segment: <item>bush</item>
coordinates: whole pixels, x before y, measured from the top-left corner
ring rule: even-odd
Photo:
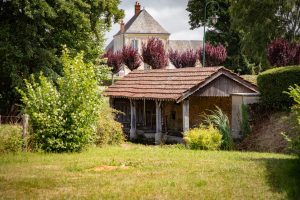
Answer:
[[[251,129],[249,121],[249,110],[247,105],[243,104],[241,106],[241,111],[242,115],[241,118],[242,118],[240,123],[241,131],[241,132],[243,136],[244,137],[248,136],[251,132]]]
[[[287,108],[291,106],[293,101],[289,95],[283,92],[288,90],[289,86],[300,83],[300,66],[291,66],[287,67],[283,67],[271,69],[264,72],[259,75],[257,79],[258,87],[261,95],[261,99],[262,103],[265,107],[273,109],[280,110]]]
[[[109,106],[106,102],[104,102],[101,107],[97,129],[97,134],[96,145],[101,145],[99,146],[106,144],[115,145],[123,143],[125,139],[124,136],[122,124],[114,120],[115,116],[115,111],[111,108]]]
[[[205,46],[205,67],[216,66],[218,66],[224,63],[227,57],[227,52],[226,48],[222,45],[213,46],[212,44],[208,43],[206,43]],[[202,48],[199,52],[199,58],[202,64],[203,62],[203,50]]]
[[[222,136],[218,130],[211,124],[207,126],[201,125],[197,128],[191,129],[185,133],[184,138],[185,143],[187,144],[189,148],[193,149],[212,150],[217,150],[220,148],[222,141]]]
[[[64,50],[62,58],[63,68],[63,77],[60,77],[55,84],[49,81],[46,77],[41,74],[39,78],[39,82],[36,82],[33,75],[30,82],[26,80],[26,88],[19,91],[22,97],[22,101],[25,106],[25,112],[29,114],[34,138],[42,150],[49,152],[69,152],[80,151],[87,145],[94,141],[99,111],[99,107],[102,97],[100,96],[99,89],[95,75],[93,65],[84,63],[83,58],[83,53],[77,55],[74,59],[69,58],[68,51]]]
[[[295,103],[295,105],[293,107],[293,111],[295,111],[296,112],[298,117],[298,122],[300,126],[300,86],[296,85],[294,86],[296,87],[290,87],[289,89],[289,93],[288,93],[293,99]],[[290,140],[290,144],[291,148],[299,157],[300,159],[300,132],[298,132],[298,134],[294,138]]]
[[[22,136],[22,129],[20,126],[16,125],[0,125],[0,153],[17,152],[22,150],[23,141]]]
[[[231,135],[231,131],[228,117],[227,116],[220,108],[216,106],[216,110],[210,111],[210,114],[206,114],[203,116],[205,124],[211,124],[218,129],[222,136],[222,143],[221,148],[225,150],[230,150],[234,148],[234,145],[233,140]]]
[[[171,49],[170,51],[169,49],[169,58],[172,64],[177,68],[194,67],[195,67],[197,61],[198,55],[197,57],[197,52],[191,49],[180,53],[181,52],[175,51]]]

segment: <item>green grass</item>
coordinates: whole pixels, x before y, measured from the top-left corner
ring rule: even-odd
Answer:
[[[253,153],[209,151],[197,151],[167,147],[134,145],[128,144],[118,147],[92,148],[82,153],[68,154],[25,153],[13,154],[0,154],[0,198],[7,199],[72,199],[76,198],[85,199],[273,199],[297,199],[300,195],[299,161],[295,157],[281,154]],[[105,166],[116,166],[116,169],[108,170]]]

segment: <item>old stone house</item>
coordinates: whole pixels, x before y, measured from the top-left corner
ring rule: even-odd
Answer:
[[[193,127],[198,126],[201,121],[200,115],[209,110],[211,110],[218,106],[226,113],[229,118],[233,137],[237,138],[241,137],[240,132],[241,110],[241,105],[254,103],[258,101],[258,91],[257,86],[245,80],[236,74],[223,67],[190,67],[192,68],[172,69],[140,70],[134,70],[111,86],[107,89],[105,93],[110,99],[110,103],[112,107],[124,113],[118,115],[117,120],[123,124],[125,132],[129,134],[132,140],[138,137],[155,138],[156,145],[163,141],[180,141],[182,137],[182,133]]]
[[[203,43],[199,40],[169,40],[171,34],[167,31],[149,14],[147,10],[141,8],[141,6],[137,1],[134,7],[135,13],[133,17],[126,23],[121,22],[120,29],[117,34],[115,34],[113,39],[106,48],[106,51],[111,50],[114,52],[120,50],[125,46],[131,46],[138,50],[141,53],[142,44],[147,42],[148,39],[153,37],[158,38],[163,41],[167,52],[170,49],[181,51],[190,50],[188,49],[199,50]],[[141,70],[151,68],[143,63],[139,68]],[[127,74],[131,71],[126,67],[124,66],[122,74]],[[171,63],[166,67],[171,69],[175,67]]]

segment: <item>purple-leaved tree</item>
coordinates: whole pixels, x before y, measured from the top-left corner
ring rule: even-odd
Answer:
[[[139,54],[137,50],[130,46],[124,46],[122,50],[122,54],[123,62],[131,71],[136,69],[140,66],[142,62],[141,60],[141,56]]]
[[[227,57],[227,52],[226,48],[222,45],[213,46],[212,44],[208,43],[206,43],[205,46],[205,67],[214,66],[219,66],[224,63]],[[202,63],[203,56],[202,58],[203,52],[202,48],[199,52],[199,58]]]
[[[197,57],[197,52],[191,49],[183,52],[179,52],[176,50],[171,49],[170,51],[169,49],[169,58],[172,64],[177,68],[194,67],[195,67],[197,61],[198,55]]]
[[[165,68],[168,64],[168,57],[165,51],[165,48],[163,43],[160,39],[156,38],[150,38],[147,43],[142,45],[142,53],[143,61],[152,67],[152,69],[161,69]]]

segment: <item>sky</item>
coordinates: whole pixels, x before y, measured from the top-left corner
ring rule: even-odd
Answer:
[[[193,30],[190,30],[188,12],[186,11],[188,0],[140,0],[141,8],[145,8],[169,33],[171,33],[170,39],[175,40],[202,40],[203,36],[203,29],[201,28]],[[122,0],[122,1],[119,7],[125,11],[125,17],[124,22],[126,23],[134,14],[134,7],[136,0]],[[117,33],[120,27],[119,24],[114,24],[111,29],[106,35],[106,45],[113,39],[113,35]]]

